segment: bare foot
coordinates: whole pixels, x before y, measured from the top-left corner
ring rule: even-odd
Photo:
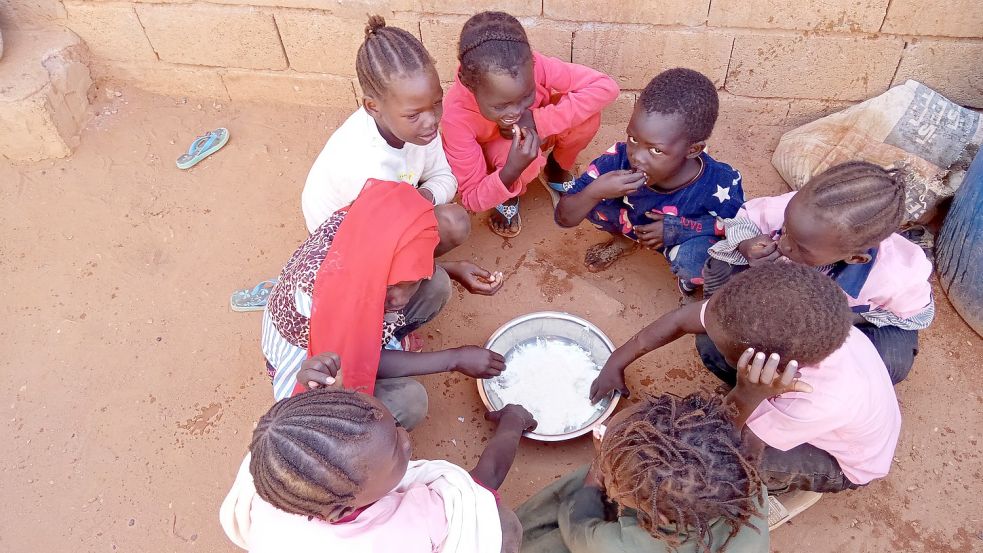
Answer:
[[[619,259],[635,252],[640,247],[637,243],[623,236],[616,236],[609,241],[591,246],[586,252],[584,262],[587,268],[591,272],[598,272],[606,269]]]
[[[522,227],[521,216],[517,211],[515,216],[511,220],[511,224],[497,209],[493,209],[488,222],[489,226],[494,233],[504,238],[512,238],[516,236],[520,233]],[[518,198],[514,198],[502,203],[505,207],[514,206],[518,209]]]

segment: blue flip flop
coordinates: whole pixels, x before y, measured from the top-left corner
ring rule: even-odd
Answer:
[[[224,146],[227,142],[229,138],[229,131],[225,128],[219,128],[214,130],[210,131],[199,137],[192,143],[187,152],[179,157],[176,162],[177,167],[181,169],[188,169]]]
[[[552,204],[555,210],[561,196],[567,194],[571,188],[575,185],[575,180],[571,179],[565,182],[550,182],[543,177],[539,181],[544,184],[544,186],[550,195]]]
[[[269,279],[261,282],[251,289],[247,288],[234,291],[230,298],[230,308],[234,311],[240,312],[261,311],[266,307],[270,294],[277,283],[279,279]]]
[[[506,231],[504,232],[496,229],[491,223],[491,219],[489,219],[489,226],[494,233],[504,238],[512,238],[518,235],[521,231],[521,217],[519,214],[519,204],[517,197],[515,205],[508,205],[500,204],[495,207],[496,211],[503,216],[510,227],[511,227],[513,219],[517,219],[520,227],[514,231]]]

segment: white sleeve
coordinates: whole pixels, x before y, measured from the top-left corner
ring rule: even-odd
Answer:
[[[434,198],[435,205],[447,204],[453,200],[457,192],[458,182],[452,172],[443,149],[442,139],[439,132],[437,138],[426,147],[426,164],[421,177],[421,187],[431,192]]]
[[[302,195],[302,209],[308,230],[311,234],[338,210],[348,205],[357,198],[376,164],[369,164],[351,159],[341,163],[340,158],[345,158],[344,149],[329,148],[330,143],[316,159],[308,175]]]

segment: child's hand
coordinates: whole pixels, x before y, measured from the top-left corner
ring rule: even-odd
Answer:
[[[498,292],[504,283],[504,276],[499,272],[492,273],[468,261],[457,261],[453,262],[444,262],[440,265],[446,270],[451,278],[458,282],[472,294],[491,296]]]
[[[296,378],[299,384],[306,389],[312,389],[334,385],[340,370],[340,358],[336,353],[326,352],[306,359],[302,364]]]
[[[618,391],[625,397],[629,397],[630,393],[624,379],[624,368],[611,365],[609,359],[597,378],[592,382],[590,390],[590,400],[594,405],[606,397],[613,391]]]
[[[646,184],[646,177],[644,173],[627,170],[615,170],[601,175],[590,184],[586,189],[592,196],[598,200],[611,199],[619,198],[632,193]]]
[[[658,250],[664,246],[664,227],[663,223],[664,215],[660,213],[649,211],[645,215],[654,222],[644,225],[635,225],[634,231],[643,247],[652,250]]]
[[[777,248],[778,242],[767,235],[762,235],[742,241],[737,247],[738,251],[743,255],[751,267],[763,263],[776,261],[781,255]]]
[[[499,410],[485,413],[485,419],[500,425],[499,427],[508,427],[517,429],[521,432],[534,430],[537,427],[538,423],[530,412],[520,405],[514,404],[509,404]]]
[[[505,360],[503,356],[488,349],[476,346],[464,346],[451,350],[454,356],[450,370],[478,379],[492,378],[499,375],[506,369]]]
[[[513,126],[512,143],[509,152],[503,171],[505,171],[510,175],[514,174],[513,180],[519,176],[532,162],[538,158],[541,153],[541,141],[536,131],[530,128],[521,127],[517,124]]]
[[[774,353],[767,355],[762,352],[757,352],[752,348],[748,348],[739,359],[737,369],[737,384],[734,390],[737,394],[747,399],[760,401],[789,392],[811,393],[813,389],[809,384],[798,380],[798,362],[791,359],[786,365],[783,371],[779,371],[780,356]]]

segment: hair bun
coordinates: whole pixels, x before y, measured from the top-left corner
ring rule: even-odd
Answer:
[[[371,15],[368,19],[365,29],[366,37],[374,33],[378,30],[387,26],[384,18],[379,15]]]

